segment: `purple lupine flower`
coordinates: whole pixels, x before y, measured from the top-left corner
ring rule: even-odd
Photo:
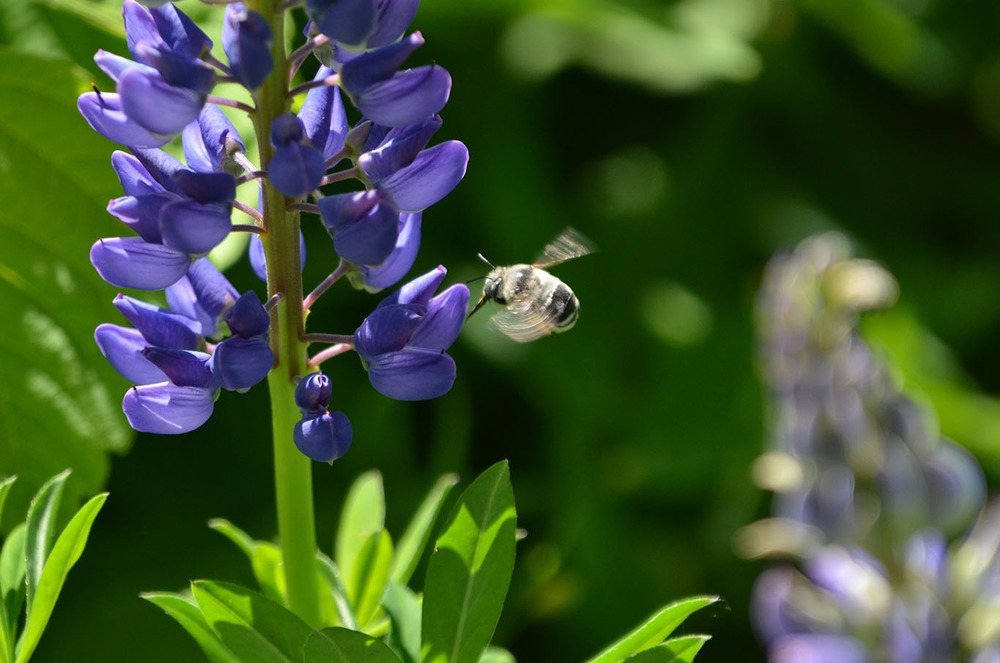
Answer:
[[[353,286],[373,293],[392,286],[401,280],[411,269],[415,261],[419,248],[421,236],[421,213],[400,213],[396,243],[389,255],[377,266],[359,265],[356,271],[350,272],[348,276]]]
[[[233,335],[225,339],[216,346],[212,354],[210,368],[215,381],[224,389],[232,391],[245,391],[266,378],[274,363],[274,356],[267,339],[270,319],[255,291],[247,291],[224,313],[224,318]]]
[[[412,281],[381,302],[354,334],[354,346],[367,370],[371,384],[380,393],[397,400],[424,400],[438,397],[449,391],[456,377],[455,361],[445,352],[456,339],[464,321],[469,297],[468,287],[462,284],[451,286],[439,295],[433,296],[447,273],[444,267],[439,267]]]
[[[297,116],[310,143],[324,154],[324,159],[328,161],[343,148],[349,130],[349,126],[341,95],[337,86],[324,85],[313,89],[308,92]],[[334,71],[327,67],[320,67],[313,80],[323,80],[332,75]]]
[[[362,46],[375,29],[378,16],[375,0],[306,0],[306,11],[318,31],[336,41],[350,46]]]
[[[293,436],[297,448],[307,457],[320,462],[330,462],[344,455],[350,447],[353,433],[351,423],[343,412],[330,412],[328,407],[333,395],[332,384],[328,377],[321,373],[314,373],[303,377],[296,386],[295,399],[303,417],[295,426]]]
[[[373,189],[360,192],[327,196],[318,201],[323,223],[333,240],[334,249],[340,257],[352,263],[364,265],[378,265],[385,261],[395,247],[399,230],[399,210],[390,194],[385,190]]]
[[[223,48],[229,60],[231,69],[236,80],[249,90],[257,90],[275,65],[270,51],[273,44],[273,35],[269,22],[260,14],[248,9],[240,2],[233,2],[226,7],[222,33]]]
[[[235,127],[219,106],[209,103],[204,106],[197,120],[186,126],[182,133],[185,160],[189,168],[197,172],[224,172],[236,175],[242,173],[242,167],[235,163],[232,157],[236,152],[243,153],[245,149],[242,139]]]
[[[276,150],[267,167],[269,179],[276,189],[290,198],[302,198],[318,188],[326,170],[326,164],[323,152],[308,144],[301,121],[291,113],[277,117],[272,126],[271,141]]]

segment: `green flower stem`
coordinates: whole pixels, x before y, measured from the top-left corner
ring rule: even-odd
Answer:
[[[293,428],[300,416],[294,401],[295,378],[303,374],[307,366],[306,345],[300,340],[304,333],[303,298],[299,249],[299,213],[288,209],[290,202],[265,179],[262,183],[263,189],[262,219],[265,232],[261,236],[265,248],[269,298],[279,294],[283,296],[272,314],[270,342],[276,357],[276,365],[268,377],[272,414],[278,530],[283,554],[287,607],[311,626],[320,627],[319,577],[315,557],[317,550],[312,490],[311,461],[296,449],[293,439]],[[272,52],[275,67],[255,95],[256,111],[253,115],[258,139],[260,166],[266,168],[274,153],[270,140],[271,126],[275,118],[289,111],[287,92],[288,65],[284,40],[284,12],[278,10],[276,0],[247,0],[248,8],[268,17],[275,37]]]

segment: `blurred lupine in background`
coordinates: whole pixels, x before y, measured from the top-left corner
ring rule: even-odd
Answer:
[[[860,312],[891,306],[898,293],[893,277],[876,263],[852,257],[849,242],[839,234],[826,234],[804,241],[792,254],[775,257],[767,268],[758,307],[760,349],[771,408],[771,449],[758,460],[753,471],[758,484],[775,492],[772,518],[745,528],[737,542],[744,555],[785,560],[763,572],[756,583],[751,615],[772,663],[824,663],[973,661],[977,663],[1000,662],[1000,503],[984,509],[986,481],[978,464],[963,448],[938,434],[933,415],[902,393],[895,377],[866,344],[858,330]]]

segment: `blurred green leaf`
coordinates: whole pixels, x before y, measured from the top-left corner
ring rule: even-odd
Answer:
[[[65,470],[48,481],[38,492],[32,501],[27,515],[25,544],[27,616],[30,621],[32,613],[35,595],[43,573],[49,550],[55,537],[56,520],[64,485],[70,474],[70,470]]]
[[[399,658],[380,640],[366,634],[342,628],[333,627],[315,631],[310,637],[306,645],[304,661],[308,663],[354,663],[358,662],[371,663],[399,663]]]
[[[0,480],[0,519],[2,519],[3,509],[6,502],[7,495],[11,487],[17,479],[17,475],[12,475]]]
[[[202,614],[226,647],[243,663],[266,662],[288,662],[301,660],[302,650],[312,630],[307,624],[285,608],[257,593],[234,584],[208,581],[194,581],[192,585],[192,592]]]
[[[11,530],[0,549],[0,652],[5,657],[0,660],[13,661],[14,650],[21,609],[24,603],[26,590],[25,581],[26,566],[25,561],[25,548],[26,528],[23,523]]]
[[[69,572],[83,553],[92,526],[107,497],[106,492],[92,498],[80,508],[63,531],[59,535],[46,560],[33,597],[29,594],[27,615],[23,632],[17,643],[17,662],[22,663],[30,658],[44,631]],[[32,563],[30,548],[31,537],[29,532],[27,553],[29,569]]]
[[[610,663],[623,660],[635,654],[659,645],[667,637],[691,614],[718,601],[718,596],[704,596],[685,599],[669,605],[658,611],[639,626],[588,661],[588,663]]]
[[[205,619],[197,605],[180,594],[154,592],[141,594],[142,598],[161,608],[181,625],[188,634],[192,636],[198,645],[212,663],[239,663],[239,659],[228,650]]]
[[[668,640],[661,644],[647,649],[624,660],[634,663],[692,663],[702,647],[711,637],[700,635],[691,635]]]
[[[399,541],[394,558],[390,578],[405,585],[410,579],[420,561],[432,533],[433,526],[451,490],[458,483],[458,476],[451,474],[440,477],[417,510]]]
[[[351,584],[355,579],[354,567],[363,543],[373,534],[384,529],[385,509],[385,500],[381,474],[376,471],[370,471],[358,477],[350,488],[342,509],[340,522],[336,533],[335,550],[335,559],[342,578],[348,582],[348,595],[353,597],[358,595],[358,587]]]
[[[422,617],[422,660],[428,663],[476,663],[490,641],[501,611],[513,570],[515,550],[516,516],[508,464],[503,461],[484,471],[462,494],[430,558],[424,590]]]
[[[416,663],[420,662],[421,614],[421,606],[420,601],[414,592],[404,585],[394,580],[389,580],[382,601],[383,607],[389,617],[391,625],[387,641],[390,646],[404,663]]]
[[[66,489],[66,504],[73,506],[102,487],[108,473],[107,451],[125,451],[132,437],[119,404],[127,383],[105,361],[93,340],[93,328],[115,315],[111,303],[116,290],[101,281],[86,259],[95,239],[121,232],[104,210],[117,185],[109,160],[112,145],[88,129],[75,108],[76,95],[90,83],[75,65],[0,50],[0,198],[5,202],[0,210],[0,307],[4,312],[5,327],[0,335],[0,403],[0,474],[17,473],[21,479],[10,494],[13,503],[26,506],[30,495],[55,473],[72,466],[74,474]]]
[[[516,663],[516,660],[510,652],[502,648],[490,646],[484,652],[478,663]]]
[[[392,541],[387,531],[382,530],[372,534],[366,539],[358,553],[353,569],[354,576],[351,580],[350,585],[356,593],[351,598],[357,619],[363,630],[369,631],[371,621],[376,615],[381,603],[381,598],[389,578],[389,573],[393,555]]]

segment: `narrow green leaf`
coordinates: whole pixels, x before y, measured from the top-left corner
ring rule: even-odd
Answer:
[[[692,663],[700,650],[711,637],[704,635],[693,635],[674,638],[629,657],[625,661],[632,663]]]
[[[662,608],[635,629],[588,661],[588,663],[610,663],[620,661],[632,655],[659,644],[666,638],[691,614],[718,601],[718,596],[702,596],[684,599]]]
[[[484,652],[478,663],[516,663],[516,660],[510,652],[502,648],[498,647],[490,646]]]
[[[3,510],[7,495],[11,487],[18,477],[16,475],[12,475],[0,480],[0,520],[2,520]]]
[[[226,519],[216,518],[209,521],[208,526],[212,529],[222,534],[231,541],[249,558],[252,556],[254,547],[257,542],[245,532]]]
[[[376,638],[363,633],[342,628],[332,627],[313,632],[306,645],[304,659],[305,663],[400,663],[399,659],[386,645]]]
[[[489,643],[498,620],[513,570],[515,550],[516,516],[507,462],[503,461],[494,465],[477,478],[461,496],[429,561],[422,614],[422,660],[428,663],[476,663]]]
[[[390,580],[387,585],[382,602],[383,607],[390,619],[390,630],[388,636],[387,643],[404,663],[418,663],[420,659],[421,613],[421,604],[416,594],[406,586],[394,580]]]
[[[281,605],[253,591],[231,583],[196,581],[192,583],[192,592],[202,615],[227,648],[243,663],[297,662],[301,660],[303,648],[312,630],[305,622]]]
[[[26,557],[26,581],[27,613],[29,620],[33,610],[34,599],[41,577],[48,553],[55,535],[56,520],[64,485],[71,471],[65,470],[52,478],[41,487],[33,499],[29,508],[26,523],[25,553]]]
[[[359,628],[353,609],[347,596],[347,591],[341,577],[340,572],[335,563],[329,558],[318,551],[317,558],[321,577],[326,583],[335,605],[337,618],[339,618],[340,624],[351,630],[355,630]]]
[[[408,583],[420,561],[432,533],[433,526],[451,490],[458,483],[458,477],[452,473],[440,477],[419,507],[399,541],[390,577],[403,584]]]
[[[359,551],[368,537],[384,528],[385,508],[385,500],[381,475],[376,471],[369,471],[359,477],[353,484],[346,497],[336,535],[335,548],[335,559],[343,579],[350,583],[355,576],[353,570]],[[357,588],[348,585],[349,595],[356,596]]]
[[[357,593],[350,598],[355,608],[355,614],[359,623],[364,631],[370,631],[369,626],[381,603],[381,598],[389,578],[389,573],[393,555],[392,541],[387,531],[381,530],[368,537],[359,551],[353,570],[354,576],[349,583]]]
[[[197,605],[183,596],[178,594],[161,592],[143,593],[141,597],[161,608],[181,625],[188,634],[192,636],[198,645],[212,663],[240,663],[239,659],[228,650],[202,615]]]
[[[0,551],[0,611],[0,650],[5,656],[2,661],[12,661],[20,613],[24,603],[26,591],[25,582],[25,546],[26,528],[24,522],[15,527],[6,538]]]
[[[92,498],[81,507],[58,537],[44,565],[33,600],[28,603],[29,610],[23,631],[17,645],[17,662],[22,663],[28,660],[36,647],[44,631],[69,572],[81,556],[86,545],[91,528],[107,497],[107,493],[102,493]]]

